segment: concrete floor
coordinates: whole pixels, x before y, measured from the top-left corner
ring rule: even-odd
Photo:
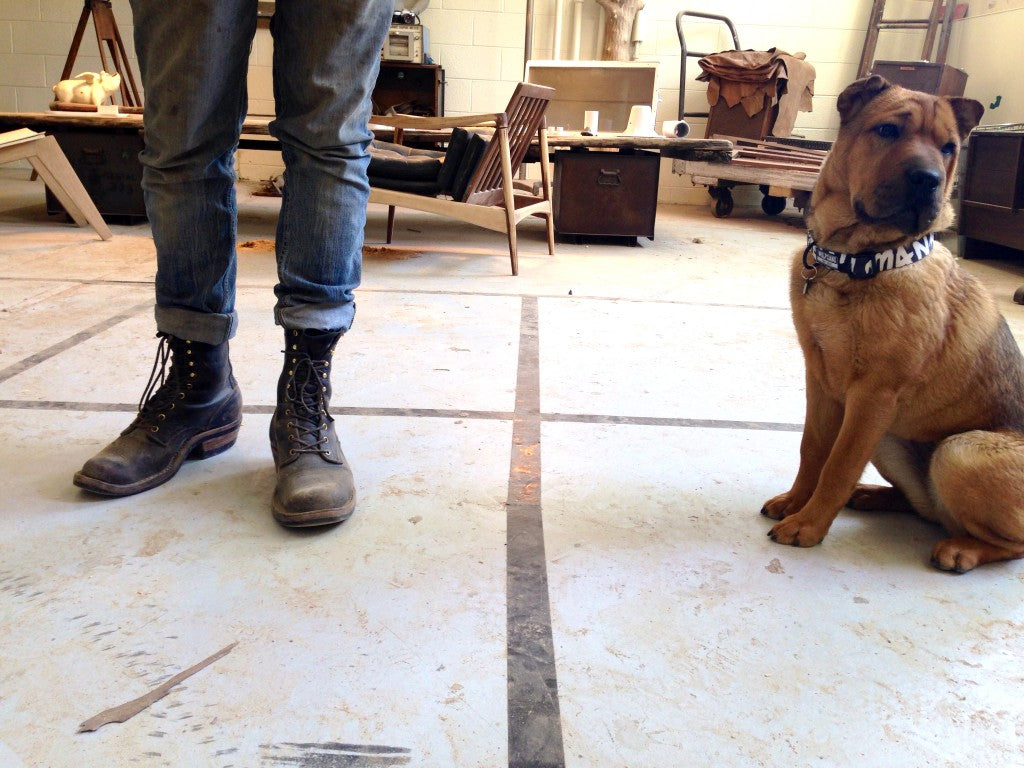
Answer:
[[[74,471],[131,420],[156,352],[151,308],[154,255],[147,225],[115,226],[113,241],[46,217],[41,185],[9,174],[0,180],[0,459],[4,487],[0,524],[0,766],[378,766],[635,768],[649,766],[1024,766],[1024,562],[992,564],[960,578],[934,570],[927,561],[939,529],[909,515],[843,513],[822,546],[804,550],[772,544],[760,504],[793,480],[803,415],[802,368],[787,309],[785,265],[804,239],[795,211],[770,221],[753,207],[720,221],[703,208],[662,207],[655,240],[635,246],[560,243],[553,258],[545,254],[540,220],[521,226],[521,275],[513,279],[501,235],[400,210],[396,250],[366,259],[357,322],[337,353],[334,411],[361,497],[353,519],[318,533],[283,530],[269,516],[273,473],[266,436],[281,356],[280,331],[272,324],[273,232],[279,200],[242,196],[238,331],[231,353],[247,404],[238,445],[222,456],[186,464],[172,482],[137,497],[93,499],[71,485]],[[234,641],[235,649],[126,722],[76,735],[82,720],[138,696]],[[1010,263],[968,264],[995,291],[1017,337],[1024,338],[1024,309],[1010,300],[1024,272]],[[366,243],[381,245],[385,213],[373,209]]]

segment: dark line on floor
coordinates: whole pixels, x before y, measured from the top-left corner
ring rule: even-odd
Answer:
[[[573,423],[595,425],[618,425],[684,428],[789,432],[802,432],[803,425],[799,423],[657,417],[597,414],[538,413],[537,417],[541,423]],[[418,408],[341,406],[330,410],[334,416],[393,417],[483,420],[488,421],[509,421],[515,418],[515,413],[503,411]],[[0,410],[35,410],[120,413],[136,413],[138,403],[107,403],[64,401],[0,400]],[[268,404],[243,406],[243,413],[247,415],[271,415],[276,407]]]
[[[544,422],[625,425],[716,429],[802,432],[804,425],[795,423],[685,418],[602,415],[583,414],[543,413],[540,418]]]
[[[82,343],[122,322],[135,316],[141,311],[153,307],[151,302],[130,307],[123,312],[107,318],[39,352],[29,356],[5,368],[0,371],[0,383],[24,372]]]
[[[515,292],[481,291],[459,291],[435,289],[395,288],[376,288],[360,286],[359,294],[395,294],[421,296],[447,296],[522,299],[530,298],[547,300],[552,299],[607,302],[626,304],[642,304],[781,311],[790,312],[791,308],[788,303],[769,305],[688,300],[675,300],[670,298],[630,297],[564,293],[524,294]],[[79,284],[85,286],[153,286],[153,280],[122,280],[93,278],[83,279],[27,277],[3,277],[5,281],[45,282]],[[252,283],[238,283],[235,290],[266,290],[268,285]]]
[[[509,768],[564,768],[565,762],[559,706],[545,555],[541,501],[541,442],[538,303],[534,296],[522,299],[519,357],[507,503],[507,625]]]

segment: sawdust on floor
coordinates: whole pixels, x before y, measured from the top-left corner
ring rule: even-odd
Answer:
[[[363,257],[387,260],[404,260],[419,257],[423,252],[414,249],[400,248],[389,246],[363,245]],[[274,252],[275,241],[271,239],[256,239],[243,241],[236,246],[239,251],[252,252]]]

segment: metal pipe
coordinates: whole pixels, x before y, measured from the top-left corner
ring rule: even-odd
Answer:
[[[552,59],[557,60],[561,59],[561,50],[562,22],[564,14],[564,0],[555,0],[554,23],[554,27],[552,45]]]
[[[526,9],[525,27],[523,80],[526,80],[526,69],[528,63],[532,57],[534,18],[534,0],[527,0]]]
[[[579,60],[580,56],[582,20],[582,10],[583,0],[574,0],[573,25],[572,48],[572,60]]]

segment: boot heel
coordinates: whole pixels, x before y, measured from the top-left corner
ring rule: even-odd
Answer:
[[[234,445],[240,430],[240,424],[234,424],[229,426],[223,431],[210,435],[197,444],[189,454],[190,458],[205,459],[224,452]]]

